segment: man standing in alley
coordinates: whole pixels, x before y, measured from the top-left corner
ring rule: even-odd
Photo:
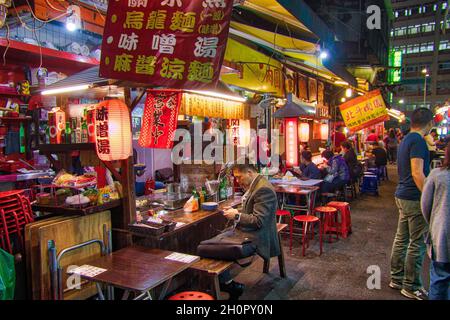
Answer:
[[[396,204],[399,210],[398,226],[393,245],[391,256],[391,281],[389,286],[394,289],[401,290],[401,294],[411,299],[428,300],[428,294],[422,285],[421,275],[423,258],[426,250],[424,236],[428,229],[427,224],[421,212],[420,200],[425,180],[430,170],[430,158],[427,145],[424,136],[428,134],[433,125],[433,114],[429,109],[419,108],[414,111],[411,118],[411,131],[402,141],[398,150],[398,167],[399,181],[395,195]]]

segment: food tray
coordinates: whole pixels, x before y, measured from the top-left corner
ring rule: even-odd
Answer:
[[[143,224],[150,226],[158,227],[160,226],[164,226],[164,232],[170,232],[174,230],[176,226],[176,222],[169,221],[165,220],[163,220],[161,224],[153,222],[145,221],[145,220],[140,223]]]
[[[145,236],[152,236],[157,237],[163,234],[166,227],[164,225],[160,225],[158,224],[152,225],[140,223],[134,223],[128,225],[129,230],[137,234]]]

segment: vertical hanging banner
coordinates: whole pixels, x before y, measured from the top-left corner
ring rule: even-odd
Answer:
[[[181,91],[169,90],[148,90],[143,116],[141,132],[139,139],[139,143],[140,147],[170,149],[173,147],[173,141],[176,129],[177,129],[178,111],[180,106],[183,93]]]
[[[353,132],[366,128],[381,122],[389,120],[388,112],[380,90],[374,90],[365,95],[351,100],[339,106],[343,118],[346,126]]]
[[[109,2],[102,46],[102,56],[100,66],[100,76],[107,78],[125,80],[179,89],[198,89],[215,86],[218,80],[225,52],[233,4],[233,0],[126,0]]]

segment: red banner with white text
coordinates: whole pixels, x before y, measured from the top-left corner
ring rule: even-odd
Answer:
[[[168,90],[148,90],[142,121],[142,126],[138,144],[142,147],[153,148],[171,149],[173,146],[173,141],[177,127],[178,113],[180,107],[182,95],[182,91]]]
[[[100,77],[118,79],[178,89],[198,89],[215,86],[218,80],[225,52],[233,4],[233,0],[149,0],[123,0],[109,2],[102,46],[102,54],[100,66]]]

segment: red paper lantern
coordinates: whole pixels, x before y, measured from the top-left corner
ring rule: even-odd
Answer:
[[[129,158],[132,154],[132,138],[130,116],[128,108],[126,104],[120,100],[117,99],[113,100],[107,100],[97,104],[95,111],[95,138],[97,154],[102,161],[106,161],[123,160]]]
[[[329,131],[329,127],[328,124],[321,124],[320,130],[320,134],[321,140],[328,140]]]
[[[300,126],[300,133],[299,131],[300,141],[303,142],[307,142],[309,141],[310,131],[310,127],[308,123],[301,123]]]
[[[291,167],[298,166],[298,118],[286,118],[285,121],[285,136],[286,158],[286,163],[287,167]]]
[[[435,123],[438,124],[444,120],[444,116],[441,114],[436,114],[434,118]]]

